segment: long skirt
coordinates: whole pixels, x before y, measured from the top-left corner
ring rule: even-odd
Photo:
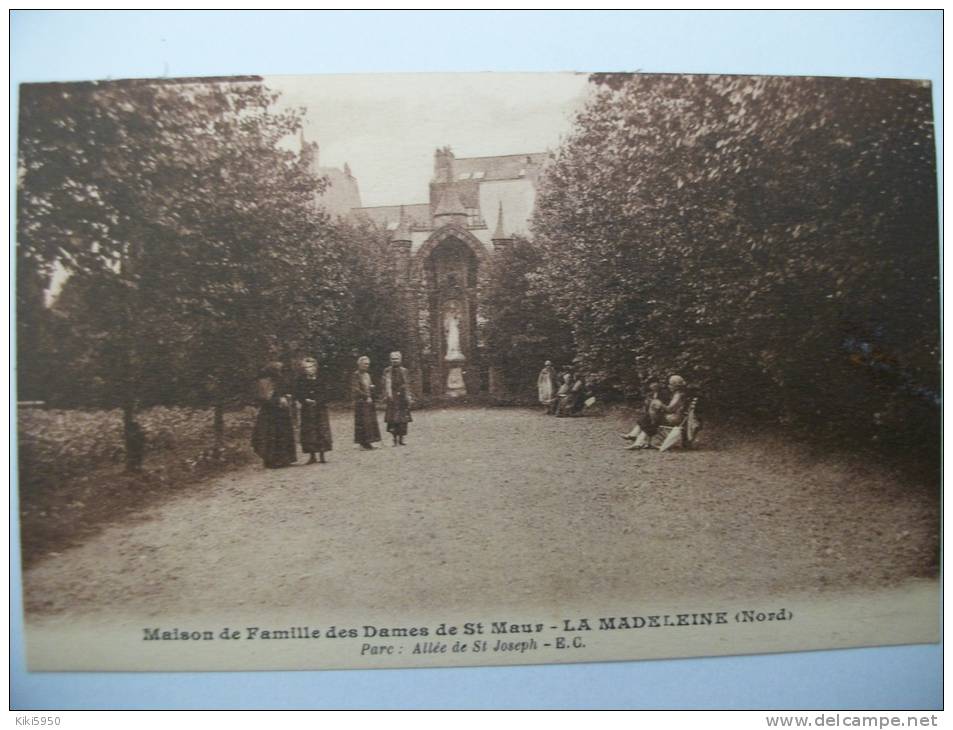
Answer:
[[[332,450],[332,437],[327,406],[323,404],[303,404],[301,410],[300,440],[301,450],[306,453],[326,452]]]
[[[381,441],[381,437],[376,410],[374,404],[363,401],[355,402],[355,415],[354,442],[360,444],[368,444]]]
[[[396,436],[403,436],[407,434],[408,429],[407,424],[413,421],[409,404],[405,398],[396,398],[389,401],[386,408],[385,415],[385,421],[387,425],[387,431]]]
[[[658,424],[653,419],[651,415],[647,412],[643,412],[637,420],[637,423],[642,430],[649,436],[654,436],[658,429]]]
[[[559,399],[561,400],[557,409],[557,417],[565,417],[574,416],[582,410],[584,400],[581,393],[571,393]]]
[[[285,467],[297,461],[296,449],[294,441],[294,429],[290,409],[280,407],[272,403],[267,403],[259,410],[252,436],[252,445],[255,452],[263,461],[265,467],[270,468]]]
[[[582,393],[577,393],[570,396],[567,406],[571,415],[577,415],[583,410],[585,401],[585,395]]]

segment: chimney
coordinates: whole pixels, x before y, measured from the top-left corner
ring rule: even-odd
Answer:
[[[450,146],[446,146],[435,150],[434,165],[434,182],[441,183],[448,183],[454,180],[453,162],[455,158]]]

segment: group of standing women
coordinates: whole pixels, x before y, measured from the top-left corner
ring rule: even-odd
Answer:
[[[408,431],[408,424],[413,421],[411,413],[412,400],[408,370],[402,366],[402,356],[400,352],[391,352],[390,357],[390,365],[384,369],[382,378],[383,392],[386,407],[385,418],[387,430],[392,436],[394,447],[406,445],[404,440]],[[374,387],[369,371],[370,363],[369,357],[363,356],[357,360],[358,368],[352,376],[351,391],[355,415],[355,441],[362,449],[371,450],[374,443],[381,441],[381,437],[373,395]]]
[[[259,374],[257,381],[257,398],[260,408],[252,434],[252,447],[267,468],[281,468],[297,462],[294,429],[295,408],[300,408],[300,444],[302,452],[310,454],[308,464],[326,463],[325,454],[332,450],[333,443],[328,412],[329,395],[326,380],[321,376],[316,358],[308,357],[301,360],[298,374],[291,378],[280,361],[269,363]],[[391,365],[383,371],[383,389],[387,408],[385,416],[388,431],[392,434],[395,446],[404,446],[408,423],[412,421],[411,409],[412,401],[407,370],[401,366],[401,353],[391,353]],[[371,450],[381,437],[374,398],[374,386],[369,373],[370,361],[366,356],[358,359],[357,368],[351,379],[351,395],[354,408],[354,440],[362,449]]]

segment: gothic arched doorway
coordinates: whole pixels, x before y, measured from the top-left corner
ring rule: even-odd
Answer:
[[[441,237],[426,253],[422,263],[426,285],[430,335],[429,390],[431,394],[454,396],[477,393],[480,389],[480,367],[477,334],[477,289],[480,261],[469,243],[461,237],[450,234]]]

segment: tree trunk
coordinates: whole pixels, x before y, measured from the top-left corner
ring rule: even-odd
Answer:
[[[127,400],[123,405],[123,417],[125,452],[125,472],[137,472],[141,471],[144,458],[145,434],[141,427],[135,419],[135,406],[133,401]]]
[[[217,399],[214,405],[213,423],[215,448],[217,455],[221,453],[224,447],[224,406],[221,400]]]
[[[120,263],[120,276],[127,285],[123,290],[122,313],[119,336],[123,344],[118,381],[121,383],[121,400],[123,415],[123,425],[125,448],[125,472],[141,472],[144,457],[145,445],[145,433],[136,420],[137,402],[137,391],[139,387],[137,360],[138,347],[137,334],[134,324],[137,319],[134,315],[138,304],[138,286],[133,291],[132,284],[134,280],[134,261],[138,252],[138,247],[131,243],[126,249]]]

